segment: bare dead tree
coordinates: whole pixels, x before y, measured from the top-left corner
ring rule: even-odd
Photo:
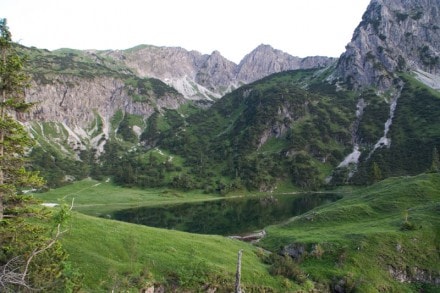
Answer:
[[[8,261],[4,266],[0,267],[0,289],[5,288],[9,285],[16,285],[28,288],[32,288],[27,284],[26,278],[28,275],[29,267],[33,259],[39,254],[49,249],[54,245],[61,235],[68,230],[61,231],[61,224],[58,224],[57,229],[55,236],[48,241],[43,247],[39,248],[35,248],[27,259],[23,260],[21,256],[15,257]],[[24,264],[24,270],[22,268]]]
[[[19,256],[12,258],[4,265],[0,267],[0,292],[12,285],[23,287],[28,289],[32,289],[31,287],[27,282],[27,278],[29,270],[29,267],[33,259],[39,254],[51,248],[57,241],[62,234],[63,234],[68,230],[61,231],[61,224],[58,224],[56,234],[42,247],[38,247],[33,250],[27,259],[23,259],[23,257]]]
[[[52,247],[67,230],[61,230],[61,223],[58,223],[55,235],[48,240],[43,246],[36,247],[25,260],[23,256],[17,256],[12,258],[4,265],[0,267],[0,292],[2,292],[11,286],[17,286],[32,290],[38,290],[33,288],[28,284],[27,279],[29,272],[29,268],[32,261],[36,256],[46,251]],[[72,199],[71,207],[67,210],[70,212],[73,208],[74,203],[74,199]]]
[[[240,249],[238,253],[237,267],[236,274],[235,291],[235,293],[242,293],[241,286],[240,281],[241,283],[241,263],[242,253],[243,249]]]

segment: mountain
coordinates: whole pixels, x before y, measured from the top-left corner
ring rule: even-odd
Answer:
[[[104,144],[118,128],[120,122],[131,115],[142,117],[133,124],[135,135],[139,136],[146,125],[145,120],[156,111],[160,112],[164,109],[176,109],[190,100],[199,100],[199,105],[210,104],[224,93],[229,92],[240,85],[247,83],[249,78],[238,79],[238,65],[224,58],[219,52],[215,51],[210,55],[204,55],[195,51],[188,51],[182,48],[159,47],[142,45],[125,51],[84,51],[63,49],[51,52],[34,48],[19,48],[29,58],[28,70],[32,76],[32,84],[27,93],[27,100],[36,104],[32,111],[24,119],[28,122],[30,131],[36,137],[50,133],[54,139],[49,139],[63,152],[72,154],[72,150],[96,149],[98,154],[102,153]],[[243,68],[250,68],[252,63],[260,63],[265,65],[255,65],[254,75],[265,76],[273,72],[291,68],[299,68],[304,65],[299,61],[291,64],[287,63],[289,55],[268,46],[260,46],[252,52],[260,57],[244,60],[239,64]],[[320,66],[333,62],[331,58],[319,57],[321,63],[305,62],[305,66]],[[284,62],[287,64],[277,68],[270,68],[272,63],[280,64]],[[257,53],[262,50],[274,53],[268,55]],[[51,130],[43,130],[48,126]]]
[[[346,52],[341,55],[337,65],[336,75],[344,80],[353,89],[370,86],[377,86],[382,92],[394,86],[399,72],[412,71],[416,72],[419,79],[433,88],[439,89],[440,61],[440,0],[407,1],[399,0],[372,0],[364,14],[361,22],[355,30],[351,41],[346,47]]]
[[[279,50],[273,49],[271,46],[262,44],[245,56],[236,69],[237,80],[246,84],[255,81],[271,74],[291,70],[302,69],[323,68],[333,64],[337,59],[332,58],[317,56],[302,58],[292,56]]]
[[[256,80],[274,73],[288,70],[324,67],[334,63],[336,59],[327,57],[309,57],[303,58],[295,57],[266,45],[260,45],[245,57],[238,65],[226,59],[217,50],[208,55],[204,55],[196,51],[187,51],[183,48],[173,47],[159,47],[142,45],[131,49],[122,51],[111,51],[99,53],[120,61],[140,77],[154,77],[174,87],[188,99],[217,99],[243,84],[247,84]]]
[[[363,94],[358,95],[356,110],[356,119],[352,126],[352,138],[353,150],[339,165],[343,167],[352,166],[355,170],[360,161],[374,161],[384,154],[375,155],[376,151],[395,153],[395,148],[406,148],[405,154],[399,154],[413,160],[421,160],[415,153],[421,154],[419,150],[408,146],[418,140],[423,145],[427,145],[431,148],[438,143],[437,132],[426,131],[422,135],[420,129],[417,130],[409,120],[418,118],[407,116],[400,116],[406,110],[406,115],[423,116],[420,106],[411,110],[405,109],[410,103],[413,107],[422,100],[426,95],[420,92],[410,85],[407,73],[430,88],[436,90],[440,90],[440,0],[415,1],[393,0],[372,0],[363,16],[362,21],[355,30],[351,42],[346,46],[346,50],[340,57],[333,76],[338,82],[342,82],[346,88],[355,90],[359,93],[366,89],[373,89],[383,100],[368,100]],[[425,101],[425,107],[433,107],[424,113],[433,124],[419,127],[430,128],[437,124],[435,119],[428,114],[438,110],[437,101],[435,100]],[[406,131],[411,129],[412,133],[404,138],[396,133],[401,131],[396,124],[396,120],[406,120]],[[376,122],[376,126],[368,129],[362,125],[368,120]],[[426,156],[426,148],[422,153]],[[410,87],[412,92],[407,94]]]
[[[324,57],[297,58],[266,45],[259,45],[237,65],[223,57],[216,51],[209,55],[180,48],[159,47],[143,45],[124,51],[78,51],[66,49],[52,52],[35,49],[24,49],[30,56],[29,72],[33,75],[33,84],[27,95],[28,100],[38,104],[25,119],[31,132],[44,150],[76,158],[75,162],[63,165],[78,167],[75,177],[91,174],[113,177],[120,185],[167,186],[185,189],[203,189],[209,192],[227,192],[232,189],[248,188],[268,191],[284,184],[311,189],[327,184],[370,183],[386,177],[424,172],[429,168],[436,149],[440,148],[438,88],[439,73],[438,16],[439,1],[372,0],[345,51],[338,60]],[[40,165],[48,158],[41,151],[34,156]],[[68,175],[74,168],[64,168],[56,173]]]

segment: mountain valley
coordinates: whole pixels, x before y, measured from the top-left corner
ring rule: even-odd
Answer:
[[[61,240],[71,256],[71,263],[82,275],[84,292],[106,292],[110,290],[136,292],[232,292],[237,252],[243,248],[243,289],[251,292],[438,292],[440,284],[440,160],[440,0],[372,0],[340,58],[317,56],[298,58],[263,43],[236,64],[215,51],[208,55],[178,47],[139,46],[125,50],[86,50],[62,49],[51,51],[15,45],[17,52],[27,58],[25,70],[31,79],[25,94],[26,102],[34,104],[29,111],[14,115],[36,142],[27,155],[29,169],[40,173],[46,184],[31,195],[58,208],[72,203],[69,232]],[[205,235],[254,232],[265,236],[253,245],[224,236]],[[290,210],[300,209],[298,201],[314,207],[290,215]],[[329,194],[333,200],[319,201],[320,197]],[[239,230],[239,223],[249,230]],[[123,220],[137,224],[123,223],[114,219]]]

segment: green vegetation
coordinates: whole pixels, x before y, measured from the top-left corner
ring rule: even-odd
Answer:
[[[23,190],[42,187],[43,179],[35,172],[26,170],[26,164],[25,155],[33,143],[23,126],[11,114],[20,115],[33,105],[25,102],[25,90],[28,83],[28,77],[23,69],[23,58],[16,52],[11,39],[11,34],[7,26],[6,19],[0,19],[0,186],[0,292],[28,292],[34,290],[39,290],[49,292],[71,292],[76,290],[78,281],[73,270],[69,270],[65,252],[58,241],[59,236],[63,233],[60,226],[64,223],[63,208],[53,219],[43,210],[35,205],[35,199],[23,194]]]
[[[29,154],[31,171],[39,171],[47,180],[46,188],[63,187],[34,195],[47,202],[62,204],[73,202],[73,215],[68,233],[64,234],[63,243],[70,255],[69,261],[58,244],[53,255],[46,254],[39,261],[43,268],[54,259],[60,265],[47,273],[40,272],[35,263],[33,281],[50,279],[56,274],[64,284],[52,288],[75,291],[82,274],[84,292],[134,291],[153,285],[176,291],[232,291],[237,250],[244,248],[243,287],[249,292],[438,292],[440,223],[439,202],[440,93],[420,83],[409,74],[402,74],[403,87],[388,135],[392,145],[371,151],[384,132],[384,124],[390,117],[390,93],[380,94],[373,88],[357,92],[344,89],[341,84],[327,82],[332,70],[297,70],[272,75],[231,92],[207,108],[189,102],[174,110],[159,107],[162,98],[179,97],[177,91],[159,80],[138,77],[109,52],[88,52],[66,49],[51,52],[15,45],[18,54],[28,54],[30,63],[26,69],[39,84],[62,83],[58,76],[68,77],[67,87],[75,87],[82,79],[113,78],[136,104],[151,109],[151,116],[143,117],[118,110],[110,120],[109,140],[105,142],[104,152],[98,157],[95,141],[104,142],[104,119],[97,113],[86,132],[91,136],[72,149],[68,141],[69,133],[62,124],[47,122],[30,124],[30,131],[39,143]],[[342,200],[330,203],[266,229],[267,235],[256,247],[227,238],[170,231],[113,221],[113,217],[153,225],[202,233],[228,234],[261,227],[268,223],[254,216],[258,211],[271,221],[293,206],[286,201],[279,200],[282,211],[274,212],[268,207],[279,192],[314,191],[306,199],[313,201],[323,188],[333,188],[344,196]],[[38,220],[20,222],[21,245],[11,245],[15,229],[2,230],[0,264],[4,268],[8,257],[25,252],[32,241],[49,241],[53,235],[46,230],[67,217],[66,207],[53,210],[54,219],[32,227]],[[355,143],[362,153],[357,168],[336,168],[352,150]],[[427,46],[421,46],[417,54],[427,67],[438,65],[439,59]],[[3,139],[27,144],[20,127],[7,119],[2,125],[14,125],[14,135],[3,135]],[[407,13],[395,12],[397,22],[421,19],[421,12],[411,11]],[[21,183],[4,189],[18,196],[12,204],[24,202],[28,198],[14,193],[23,189]],[[381,25],[380,12],[375,19],[360,23],[377,31]],[[235,209],[221,199],[245,196],[258,194],[250,204],[245,197],[232,200]],[[360,119],[356,119],[356,103],[362,98],[366,104]],[[376,69],[384,67],[371,52],[365,56]],[[407,62],[400,55],[397,61],[400,71],[406,70]],[[380,45],[376,50],[384,55],[388,50]],[[122,59],[125,53],[143,48],[142,46],[120,53]],[[26,104],[12,104],[18,111]],[[376,12],[382,8],[376,3],[372,7]],[[68,185],[68,181],[85,179]],[[384,42],[387,36],[378,35]]]
[[[33,79],[44,84],[49,84],[53,83],[54,72],[62,73],[67,75],[90,79],[92,79],[97,76],[103,76],[118,77],[132,74],[132,72],[125,66],[116,61],[112,58],[98,52],[88,52],[70,49],[61,49],[52,52],[35,48],[28,48],[17,45],[20,53],[27,56],[28,62],[25,69],[31,74]]]
[[[111,182],[99,181],[90,179],[86,179],[78,182],[42,193],[38,194],[38,198],[46,202],[56,203],[60,204],[74,202],[74,209],[72,210],[91,215],[105,217],[110,214],[123,208],[127,208],[149,206],[154,206],[179,203],[199,201],[215,200],[220,198],[210,195],[202,194],[194,192],[186,193],[168,189],[154,189],[124,188],[116,185]]]
[[[316,71],[310,70],[301,70],[281,73],[243,87],[224,97],[207,110],[190,111],[190,115],[182,115],[177,111],[168,111],[164,114],[154,113],[148,121],[148,125],[141,138],[149,147],[158,146],[185,159],[183,166],[178,166],[186,172],[173,180],[170,186],[185,189],[202,189],[208,192],[216,191],[224,194],[231,191],[244,189],[264,191],[274,189],[278,183],[289,181],[302,188],[313,189],[320,186],[330,171],[342,158],[347,149],[351,136],[348,130],[354,106],[354,100],[348,92],[336,91],[335,86],[326,86],[322,81],[311,84],[312,94],[298,87],[310,81]]]
[[[267,228],[267,237],[258,244],[266,249],[286,253],[289,247],[296,247],[298,253],[303,248],[303,252],[297,259],[301,269],[312,282],[326,283],[333,287],[337,285],[344,286],[346,290],[353,290],[361,292],[374,292],[383,290],[387,292],[413,292],[423,288],[429,292],[435,292],[432,280],[439,277],[440,267],[439,251],[440,219],[438,215],[440,199],[440,176],[436,174],[423,174],[415,177],[397,178],[390,178],[370,187],[347,192],[344,199],[325,206],[319,207],[303,215],[293,218],[285,224]],[[397,278],[404,278],[406,283],[400,283]],[[320,252],[316,252],[316,244],[321,247]]]
[[[137,292],[141,288],[156,284],[162,284],[169,290],[189,290],[194,292],[208,288],[217,288],[221,291],[230,292],[234,286],[235,278],[236,254],[240,249],[244,249],[242,279],[243,288],[248,292],[281,292],[286,290],[281,278],[271,276],[267,271],[267,266],[260,261],[257,255],[258,249],[245,243],[218,236],[210,236],[198,235],[175,231],[170,231],[91,217],[75,213],[70,222],[71,227],[68,234],[63,238],[63,244],[69,252],[72,265],[84,273],[84,285],[82,289],[86,292],[108,292],[108,290]],[[290,284],[294,288],[300,288],[296,284]]]
[[[125,81],[125,86],[126,84],[128,94],[132,97],[134,101],[139,102],[144,102],[155,103],[157,99],[159,99],[165,96],[170,93],[177,95],[178,93],[175,89],[167,85],[161,81],[154,78],[149,78],[143,79],[133,76],[129,76]]]
[[[428,171],[432,165],[433,153],[433,149],[440,147],[440,121],[437,114],[440,113],[440,92],[428,88],[409,75],[403,77],[405,84],[398,101],[397,107],[395,111],[392,126],[389,134],[392,142],[390,148],[381,148],[375,151],[369,160],[360,165],[359,169],[353,180],[355,182],[372,182],[370,174],[374,163],[380,168],[383,179],[391,176],[414,175]],[[368,152],[363,152],[367,156]]]
[[[340,287],[353,291],[372,292],[383,290],[387,292],[414,292],[418,290],[434,293],[437,288],[433,283],[440,270],[438,248],[440,220],[438,216],[439,206],[440,175],[435,172],[412,177],[390,178],[366,188],[345,187],[339,191],[345,196],[341,200],[321,206],[278,225],[266,227],[267,235],[258,245],[266,250],[273,251],[271,255],[247,244],[218,236],[206,236],[146,227],[87,216],[75,212],[70,222],[70,229],[63,239],[63,244],[69,251],[71,264],[81,272],[88,272],[84,277],[83,290],[87,292],[103,292],[112,288],[116,290],[138,289],[153,284],[175,289],[195,291],[208,287],[229,291],[233,285],[236,254],[239,249],[244,249],[244,262],[242,266],[244,288],[249,292],[282,292],[314,289],[321,293]],[[86,180],[37,196],[49,202],[69,202],[74,198],[75,210],[101,216],[116,210],[140,206],[171,206],[177,203],[212,200],[216,199],[211,196],[188,193],[177,193],[167,190],[145,190],[120,188],[110,183]]]

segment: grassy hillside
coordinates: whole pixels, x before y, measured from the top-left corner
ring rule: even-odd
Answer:
[[[415,175],[427,171],[430,167],[432,163],[432,153],[435,148],[440,149],[440,119],[438,119],[440,112],[440,92],[427,87],[408,74],[402,77],[405,83],[398,101],[390,131],[391,144],[389,148],[381,148],[376,150],[369,160],[366,160],[370,151],[364,151],[360,159],[361,161],[357,174],[354,175],[353,181],[363,182],[367,178],[371,172],[373,163],[376,163],[381,170],[382,178],[386,178],[392,176]],[[375,102],[366,107],[363,119],[360,125],[360,134],[364,139],[362,146],[367,150],[377,141],[378,135],[369,140],[367,133],[373,134],[374,132],[368,130],[374,124],[364,122],[374,121],[383,123],[387,118],[378,110],[387,108],[382,106],[376,109],[381,103]]]
[[[243,268],[243,282],[247,292],[290,292],[309,291],[328,292],[342,288],[346,292],[438,292],[440,273],[440,174],[431,173],[410,177],[390,178],[366,188],[345,187],[342,191],[344,198],[288,220],[283,224],[267,227],[267,236],[257,245],[274,253],[270,255],[264,254],[263,250],[245,243],[219,236],[199,235],[135,225],[89,216],[75,212],[69,223],[69,232],[62,240],[70,254],[72,266],[84,275],[84,292],[120,291],[124,288],[139,288],[147,284],[159,283],[171,287],[187,287],[192,292],[208,286],[219,288],[221,292],[230,292],[233,285],[237,253],[239,249],[244,249]],[[63,201],[69,202],[74,196],[77,210],[91,214],[100,214],[128,206],[153,205],[198,200],[211,200],[215,197],[204,195],[170,193],[174,196],[162,196],[164,190],[149,190],[123,189],[107,183],[86,180],[79,183],[37,196],[48,201],[64,197]],[[282,257],[286,254],[293,257]]]
[[[149,284],[160,283],[178,287],[189,288],[195,291],[204,287],[218,287],[228,291],[232,290],[235,280],[235,270],[238,250],[243,249],[243,273],[242,278],[243,286],[250,293],[254,288],[258,293],[264,290],[280,292],[285,290],[281,279],[270,275],[265,264],[262,263],[257,255],[258,249],[248,244],[219,236],[198,235],[175,231],[171,231],[130,224],[87,216],[75,212],[70,222],[70,229],[68,233],[63,239],[63,245],[69,252],[72,265],[84,275],[84,292],[107,292],[111,290],[118,292],[130,288],[132,292],[138,292],[138,289]]]
[[[440,174],[423,174],[413,177],[390,178],[367,188],[347,190],[344,199],[316,209],[298,217],[293,218],[285,224],[267,228],[267,237],[260,243],[265,249],[281,252],[280,248],[290,247],[292,251],[304,249],[304,253],[298,257],[301,268],[314,282],[327,283],[331,287],[339,286],[350,292],[413,292],[423,289],[427,292],[438,292],[439,287],[433,287],[432,283],[438,282],[440,277],[440,259],[439,255],[440,233]]]
[[[74,201],[74,210],[86,214],[94,216],[105,216],[117,210],[134,207],[150,206],[197,201],[214,200],[220,198],[215,196],[197,193],[193,192],[189,193],[166,189],[150,189],[128,188],[117,186],[110,182],[91,180],[93,179],[84,179],[84,180],[36,195],[45,202],[63,204],[69,204]]]

